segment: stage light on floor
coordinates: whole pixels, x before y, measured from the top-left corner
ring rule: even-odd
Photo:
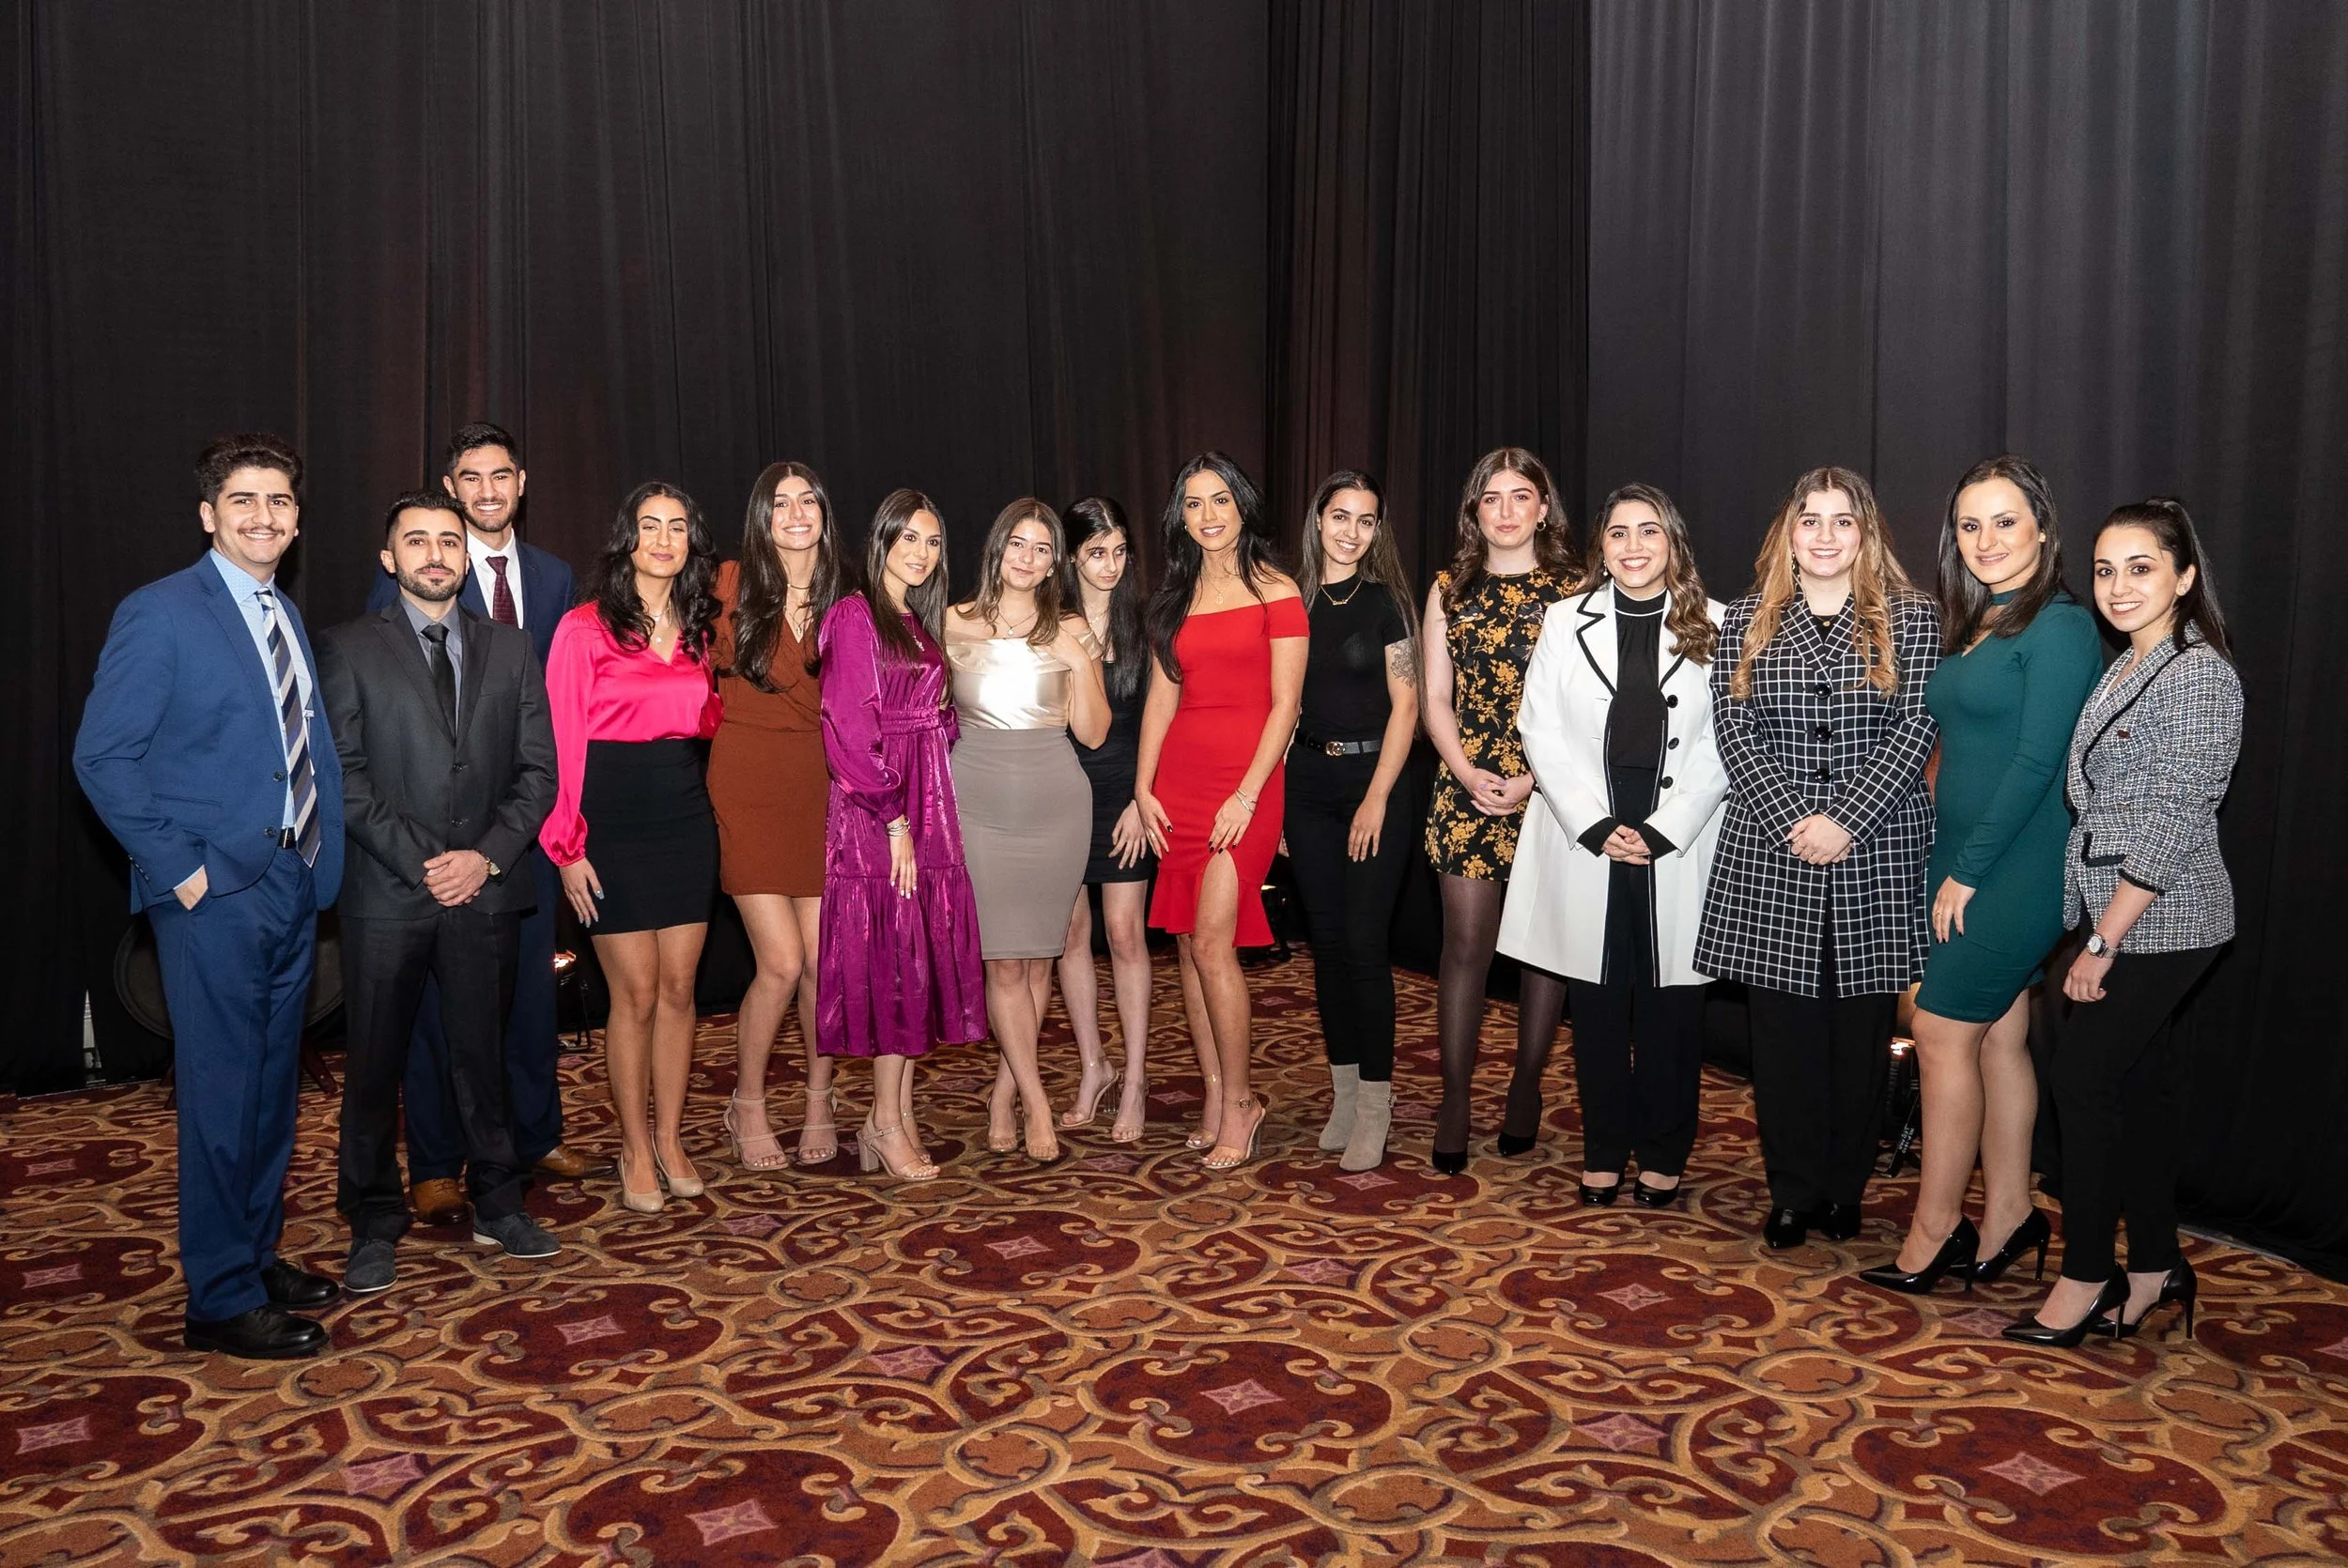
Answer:
[[[558,949],[553,954],[552,961],[557,994],[557,1014],[559,1018],[563,997],[568,997],[575,1011],[576,1026],[565,1053],[579,1053],[588,1051],[589,1039],[586,976],[576,951]]]

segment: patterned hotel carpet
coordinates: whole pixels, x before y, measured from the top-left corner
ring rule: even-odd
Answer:
[[[332,1310],[333,1354],[281,1367],[199,1359],[178,1347],[169,1117],[151,1087],[20,1106],[1,1149],[0,1561],[1182,1564],[2317,1561],[2348,1556],[2348,1291],[2235,1248],[2193,1242],[2204,1297],[2197,1336],[2037,1353],[1995,1336],[2031,1282],[1916,1301],[1851,1283],[1847,1269],[1884,1253],[1913,1183],[1880,1185],[1861,1243],[1774,1257],[1753,1239],[1765,1201],[1743,1086],[1708,1078],[1691,1209],[1660,1214],[1577,1206],[1570,1090],[1552,1090],[1549,1140],[1524,1162],[1490,1157],[1509,1019],[1492,1016],[1469,1179],[1430,1176],[1431,1051],[1407,1055],[1397,1159],[1352,1178],[1312,1147],[1321,1075],[1304,964],[1257,975],[1274,1115],[1267,1157],[1240,1176],[1210,1176],[1179,1145],[1195,1082],[1180,1036],[1166,1034],[1154,1126],[1135,1158],[1090,1129],[1058,1169],[982,1153],[982,1054],[951,1052],[924,1075],[925,1124],[948,1177],[914,1190],[856,1178],[852,1163],[752,1178],[718,1162],[717,1115],[731,1078],[728,1020],[704,1027],[691,1122],[712,1194],[649,1219],[560,1188],[533,1198],[568,1245],[550,1268],[487,1260],[456,1235],[412,1232],[392,1294]],[[338,1265],[329,1099],[304,1091],[286,1253]],[[1430,1034],[1431,989],[1405,977],[1406,1040]],[[588,1145],[610,1144],[603,1107],[582,1089],[573,1101]]]

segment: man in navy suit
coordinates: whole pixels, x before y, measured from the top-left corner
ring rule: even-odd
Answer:
[[[514,436],[491,423],[461,426],[448,442],[441,484],[465,513],[469,563],[459,603],[496,623],[519,626],[529,634],[542,671],[557,623],[574,603],[574,574],[560,558],[517,539],[526,479],[521,450]],[[536,909],[521,920],[516,985],[504,1049],[512,1140],[522,1167],[543,1176],[572,1180],[606,1173],[611,1167],[564,1146],[553,962],[560,883],[552,865],[533,843],[525,860],[536,891]],[[463,1216],[465,1198],[459,1178],[468,1147],[461,1116],[450,1095],[451,1070],[435,983],[420,1009],[404,1085],[411,1203],[425,1223],[453,1223]],[[371,584],[366,609],[379,613],[399,598],[395,578],[386,571]]]
[[[193,566],[133,592],[116,611],[74,748],[75,771],[88,799],[130,855],[132,908],[150,914],[177,1051],[180,1257],[189,1290],[184,1339],[189,1347],[264,1360],[313,1356],[328,1344],[322,1325],[293,1313],[334,1300],[335,1284],[278,1257],[285,1176],[294,1139],[299,1050],[313,967],[317,913],[334,902],[343,869],[345,836],[341,763],[317,692],[315,662],[299,610],[273,579],[298,531],[301,460],[285,441],[263,434],[219,438],[198,458],[199,513],[213,547]]]

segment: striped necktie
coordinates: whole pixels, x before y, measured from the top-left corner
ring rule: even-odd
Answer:
[[[307,865],[315,866],[320,844],[321,830],[317,819],[317,795],[304,715],[290,643],[272,589],[265,586],[255,591],[267,619],[267,646],[281,724],[293,807],[293,843]]]

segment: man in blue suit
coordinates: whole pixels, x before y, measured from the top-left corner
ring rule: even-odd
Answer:
[[[323,1326],[295,1313],[334,1300],[336,1285],[279,1257],[284,1180],[294,1141],[299,1053],[315,953],[316,915],[337,897],[346,846],[341,766],[317,686],[315,659],[298,609],[273,579],[298,531],[301,460],[285,441],[261,434],[217,439],[198,459],[199,514],[213,546],[198,563],[132,592],[116,611],[74,748],[75,771],[88,799],[130,855],[132,908],[150,915],[178,1055],[180,1256],[189,1289],[184,1339],[189,1347],[272,1360],[315,1355],[328,1344]]]
[[[574,603],[573,571],[561,559],[516,537],[527,478],[520,447],[512,435],[491,423],[462,426],[448,442],[441,483],[465,513],[469,563],[459,602],[496,623],[519,626],[529,634],[543,671],[557,623]],[[608,1173],[611,1167],[564,1145],[553,960],[561,883],[545,853],[533,845],[526,860],[536,892],[536,909],[521,920],[517,979],[504,1048],[512,1140],[522,1167],[543,1177],[576,1179]],[[411,1203],[425,1223],[453,1223],[464,1215],[464,1190],[457,1178],[465,1164],[467,1145],[462,1120],[450,1094],[451,1074],[435,985],[420,1008],[404,1084]],[[366,609],[378,613],[396,601],[399,590],[392,574],[379,572],[370,588]]]

